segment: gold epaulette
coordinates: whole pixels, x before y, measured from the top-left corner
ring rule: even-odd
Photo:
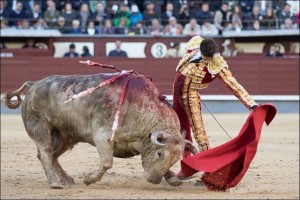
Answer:
[[[179,62],[179,63],[176,68],[176,71],[178,71],[181,66],[186,62],[190,60],[195,53],[200,49],[200,43],[205,39],[199,36],[195,36],[191,38],[187,44],[187,45],[184,51],[184,55],[182,59]]]
[[[228,68],[227,62],[224,59],[218,52],[217,54],[215,54],[208,65],[208,70],[210,74],[215,75],[219,73],[224,67]]]

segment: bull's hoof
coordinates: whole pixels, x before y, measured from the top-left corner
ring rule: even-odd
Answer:
[[[182,179],[181,181],[178,177],[174,176],[172,177],[171,177],[165,180],[168,182],[169,186],[170,185],[174,187],[175,187],[179,186],[183,184]]]
[[[74,185],[75,183],[74,179],[71,177],[69,176],[63,179],[61,179],[61,183],[64,185]]]
[[[61,189],[64,187],[59,183],[51,183],[50,186],[52,189]]]

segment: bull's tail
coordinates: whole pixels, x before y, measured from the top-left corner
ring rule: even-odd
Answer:
[[[15,109],[19,107],[20,106],[22,102],[21,93],[25,90],[29,89],[33,84],[34,86],[34,82],[31,81],[27,81],[18,89],[17,90],[1,94],[1,104],[3,104],[7,106],[7,107],[11,109]],[[15,95],[17,98],[16,102],[14,104],[11,100]]]

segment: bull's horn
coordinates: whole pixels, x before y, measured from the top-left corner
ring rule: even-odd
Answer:
[[[156,132],[152,132],[151,135],[151,139],[152,143],[153,143],[160,146],[165,146],[166,144],[161,143],[157,140],[160,139],[158,138],[163,139],[164,136],[163,133],[155,131]]]

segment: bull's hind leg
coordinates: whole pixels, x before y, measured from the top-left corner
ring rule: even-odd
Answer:
[[[48,182],[51,188],[62,188],[62,185],[55,171],[53,164],[54,159],[53,154],[51,136],[51,125],[44,121],[39,119],[33,115],[31,115],[30,120],[28,120],[24,123],[27,131],[30,137],[33,139],[37,146],[38,150],[37,156],[41,162],[42,165],[48,180]]]
[[[69,149],[70,145],[68,141],[66,141],[66,139],[62,137],[59,130],[55,128],[52,128],[51,133],[52,142],[53,158],[53,164],[55,171],[58,176],[60,180],[63,185],[70,185],[75,183],[73,178],[66,173],[63,169],[58,161],[58,157],[63,154],[63,153]]]
[[[113,161],[113,144],[112,144],[107,141],[109,140],[111,135],[107,133],[109,133],[109,132],[102,130],[101,130],[94,134],[94,142],[100,156],[100,164],[99,169],[93,171],[88,174],[84,179],[84,184],[88,185],[95,182],[100,180],[106,171],[112,167]]]

